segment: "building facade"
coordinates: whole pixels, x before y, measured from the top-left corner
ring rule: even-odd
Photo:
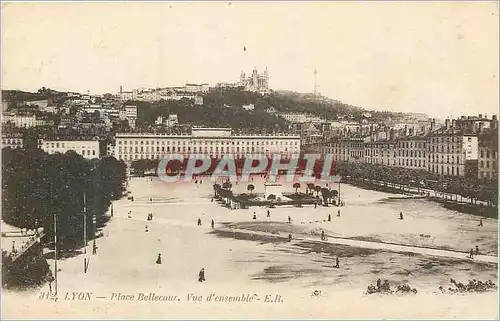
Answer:
[[[9,134],[5,133],[2,136],[2,144],[1,148],[4,148],[9,147],[13,149],[19,148],[23,148],[24,146],[24,141],[22,137],[22,134],[16,133]]]
[[[242,70],[240,77],[240,86],[244,87],[246,91],[257,92],[263,94],[269,93],[269,77],[267,67],[263,73],[259,73],[255,67],[251,75],[247,76]]]
[[[40,143],[40,148],[46,152],[50,154],[59,153],[63,154],[71,150],[82,156],[87,159],[99,158],[99,140],[42,140]]]
[[[478,137],[479,150],[478,161],[478,178],[491,179],[498,175],[498,128],[495,127],[483,134]]]
[[[12,115],[6,114],[8,115],[2,115],[2,123],[7,124],[5,123],[10,123],[19,128],[29,128],[33,127],[46,125],[47,123],[45,120],[39,119],[34,115],[18,115],[10,114]]]
[[[394,160],[395,166],[405,168],[419,170],[427,170],[427,138],[424,134],[419,136],[407,136],[400,139],[394,144],[395,148],[394,152],[395,156],[396,156]]]
[[[224,155],[230,155],[237,158],[243,157],[246,155],[269,155],[280,154],[286,157],[293,155],[299,155],[300,151],[300,136],[296,135],[235,135],[230,128],[199,128],[193,127],[191,134],[166,134],[144,133],[117,133],[114,150],[115,158],[129,162],[140,159],[160,159],[162,156],[170,154],[181,154],[187,157],[192,154],[199,154],[208,155],[212,157],[221,157]]]
[[[127,106],[125,106],[125,110],[126,118],[131,128],[135,128],[137,119],[137,106],[133,106],[129,105]]]
[[[453,128],[448,128],[444,127],[430,133],[428,137],[428,162],[427,171],[441,175],[462,176],[477,176],[478,148],[478,138],[476,135],[468,134],[462,130]]]
[[[357,163],[360,162],[364,162],[365,158],[365,143],[368,139],[364,137],[352,137],[350,138],[342,138],[336,139],[329,143],[328,143],[321,149],[323,154],[332,154],[333,160],[336,161],[353,162]]]

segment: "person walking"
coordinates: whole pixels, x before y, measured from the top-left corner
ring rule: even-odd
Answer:
[[[335,268],[339,268],[339,258],[337,255],[336,260]]]
[[[257,219],[256,214],[254,211],[253,215],[253,219],[256,220]]]
[[[291,216],[288,216],[288,224],[291,224],[292,218],[291,220]]]
[[[329,214],[328,216],[328,220],[330,223],[331,219],[331,214]]]
[[[198,280],[198,282],[204,282],[205,280],[205,273],[204,268],[202,268],[199,273]]]
[[[324,242],[325,238],[325,233],[323,229],[321,232],[321,240],[323,240]]]
[[[158,254],[157,261],[156,259],[156,264],[162,264],[161,255],[162,254]]]
[[[400,220],[403,220],[403,214],[404,213],[400,212]]]
[[[470,252],[469,258],[473,259],[473,249],[471,249]]]
[[[479,255],[479,249],[477,245],[476,244],[475,251],[475,255]]]
[[[288,236],[288,241],[291,242],[292,240],[292,236],[291,232]]]
[[[267,210],[267,217],[270,218],[270,210]]]
[[[214,229],[214,225],[215,225],[213,218],[211,221],[211,225],[212,229]]]
[[[477,226],[482,227],[483,227],[483,220],[484,219],[480,218],[479,225]]]
[[[197,222],[197,225],[200,226],[202,225],[202,222],[200,218],[199,218]]]
[[[52,281],[53,283],[55,279],[53,275],[51,270],[49,270],[49,274],[47,278],[47,281],[49,285],[49,292],[52,296]]]
[[[337,217],[340,217],[341,216],[341,212],[339,208],[338,212]]]

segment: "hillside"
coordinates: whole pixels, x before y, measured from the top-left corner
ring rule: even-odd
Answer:
[[[353,120],[361,120],[366,110],[360,107],[350,105],[323,97],[319,98],[309,94],[303,94],[291,92],[274,92],[265,96],[260,94],[237,89],[226,89],[218,88],[212,90],[204,95],[204,106],[194,106],[190,100],[149,102],[133,101],[126,102],[138,106],[138,126],[144,130],[153,125],[158,116],[168,117],[169,114],[177,114],[180,124],[211,126],[226,126],[252,132],[267,132],[282,131],[288,129],[288,123],[282,118],[274,114],[270,114],[265,111],[271,107],[280,112],[290,112],[305,113],[333,120],[346,116]],[[382,121],[389,118],[398,118],[404,115],[400,113],[384,112],[371,112],[372,119]],[[241,107],[250,104],[254,104],[254,110],[247,111]]]

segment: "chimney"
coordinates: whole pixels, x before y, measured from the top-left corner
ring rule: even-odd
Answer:
[[[407,136],[408,136],[408,127],[406,124],[404,127],[404,135]]]
[[[482,114],[479,114],[479,119],[482,119]]]
[[[390,134],[389,132],[390,136],[389,139],[392,140],[394,140],[395,133],[393,128],[391,128],[390,130]]]
[[[461,116],[461,119],[464,120],[465,118],[465,116]]]
[[[434,117],[431,121],[430,127],[430,131],[434,131],[435,130],[435,126],[436,122]]]
[[[495,115],[493,115],[492,118],[493,121],[496,121],[497,120],[497,116]]]
[[[120,86],[120,95],[122,92],[122,86]]]
[[[446,129],[449,129],[450,127],[450,120],[448,117],[445,121],[445,125]]]
[[[456,120],[454,119],[453,118],[451,127],[454,128],[456,127]]]

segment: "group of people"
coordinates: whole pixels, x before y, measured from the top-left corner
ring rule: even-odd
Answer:
[[[340,217],[341,215],[341,213],[340,208],[337,213],[337,217]],[[327,219],[330,223],[331,219],[331,214],[328,214],[328,219]]]
[[[211,219],[211,226],[213,230],[215,228],[215,224],[214,219]],[[202,223],[201,218],[198,218],[197,224],[198,226],[202,226]]]
[[[379,279],[377,279],[376,286],[372,284],[368,285],[366,293],[369,294],[373,294],[377,293],[386,294],[398,293],[415,294],[418,292],[415,288],[411,288],[410,286],[406,284],[400,285],[397,287],[396,291],[392,291],[388,280],[386,280],[382,281],[379,277]]]
[[[469,256],[470,259],[473,259],[475,255],[479,255],[480,254],[479,249],[479,248],[476,244],[475,251],[474,249],[470,249]]]
[[[453,293],[476,292],[483,292],[491,290],[496,290],[497,288],[496,284],[489,280],[485,282],[474,280],[476,279],[470,280],[466,285],[460,282],[456,282],[452,277],[449,282],[455,286],[455,288],[448,287],[448,291]],[[440,286],[439,289],[442,293],[446,291],[443,286]]]

